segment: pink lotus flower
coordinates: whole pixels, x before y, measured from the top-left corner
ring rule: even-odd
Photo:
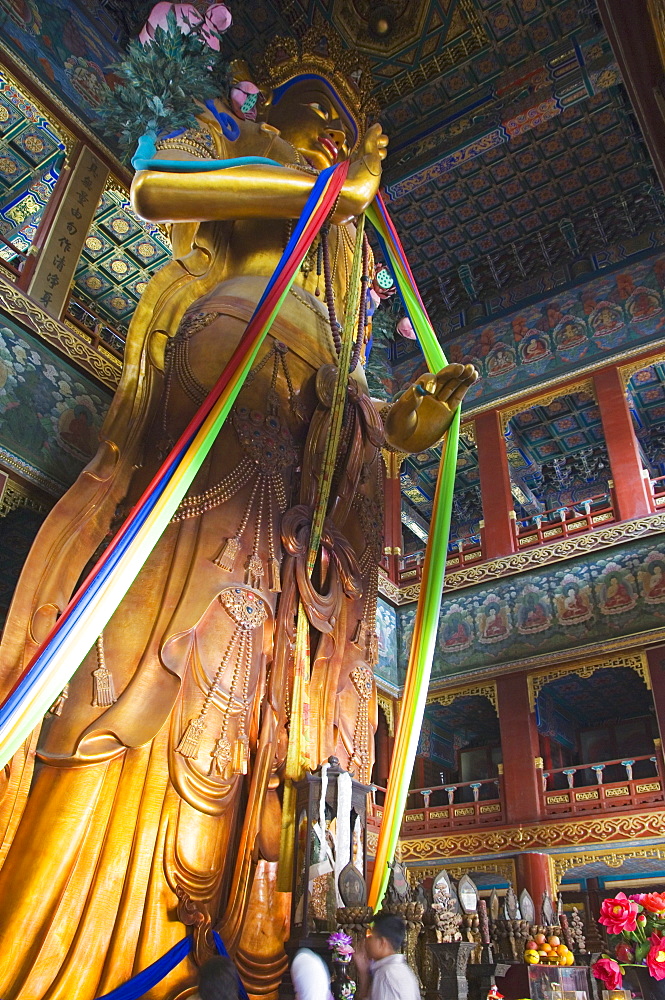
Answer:
[[[636,928],[636,919],[638,912],[638,905],[635,901],[628,898],[623,892],[619,892],[615,898],[602,901],[599,922],[607,927],[609,934],[620,934],[624,932],[634,932]]]
[[[175,14],[177,24],[183,34],[187,34],[191,31],[199,31],[209,46],[217,52],[221,46],[215,33],[222,33],[228,29],[232,22],[232,15],[224,3],[212,3],[203,17],[192,3],[176,3],[160,0],[153,8],[139,36],[140,41],[144,45],[150,44],[154,36],[156,27],[166,29],[168,25],[168,16],[171,11]]]
[[[257,116],[257,105],[260,93],[259,87],[249,81],[243,81],[233,85],[230,91],[230,96],[232,108],[235,115],[242,120],[250,120],[255,121]]]
[[[601,980],[609,991],[621,988],[622,980],[622,974],[620,966],[614,959],[608,958],[602,958],[595,962],[591,969],[594,977]]]
[[[660,936],[654,930],[649,939],[652,946],[646,957],[646,964],[652,977],[657,980],[661,980],[665,979],[665,936]]]

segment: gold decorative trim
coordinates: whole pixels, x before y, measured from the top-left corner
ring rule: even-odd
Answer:
[[[460,437],[464,438],[468,443],[474,446],[477,444],[476,440],[475,421],[471,420],[460,425]]]
[[[446,593],[545,566],[639,538],[665,532],[665,512],[656,512],[645,517],[614,524],[513,554],[477,565],[466,566],[447,574],[445,584]],[[379,586],[380,592],[395,605],[411,603],[418,599],[421,583],[415,583],[401,588],[380,575]]]
[[[394,738],[395,732],[395,719],[394,704],[392,698],[388,697],[377,692],[377,705],[383,710],[387,723],[389,735]]]
[[[642,360],[634,361],[618,368],[619,373],[624,389],[628,389],[628,385],[632,377],[636,372],[644,370],[659,362],[665,361],[665,355],[662,354],[647,361]]]
[[[561,374],[539,383],[542,390],[550,390],[559,385],[560,391],[556,395],[568,393],[567,381],[571,378],[584,376],[606,367],[608,363],[608,358],[599,358],[594,361],[580,367],[570,374]],[[520,399],[524,400],[524,395],[528,390],[528,386],[522,386],[501,397],[492,399],[464,409],[463,418],[467,420],[489,410],[497,409]],[[618,352],[612,355],[612,363],[617,364],[622,361],[641,356],[645,359],[642,367],[648,367],[655,352],[661,352],[665,347],[665,337],[646,345],[641,345]],[[524,411],[524,402],[521,402],[516,412]]]
[[[525,826],[494,829],[479,829],[467,832],[456,831],[450,834],[431,837],[415,836],[401,839],[402,860],[431,863],[440,859],[444,865],[452,858],[497,854],[569,846],[579,851],[586,843],[602,848],[607,842],[653,839],[665,844],[665,810],[655,810],[648,813],[612,815],[593,815],[579,819],[556,822],[543,822]]]
[[[47,513],[51,506],[41,497],[37,497],[32,491],[20,484],[8,479],[0,495],[0,518],[4,517],[12,511],[22,508],[27,508],[40,513]]]
[[[535,673],[530,674],[527,679],[531,709],[534,710],[538,695],[544,686],[559,677],[573,673],[582,678],[588,678],[598,670],[607,668],[622,667],[634,670],[643,680],[648,690],[651,690],[651,681],[645,652],[642,650],[637,652],[627,653],[606,659],[582,662],[559,666],[552,670],[548,669]]]
[[[566,386],[562,389],[552,390],[524,400],[500,412],[501,425],[504,433],[511,418],[536,406],[547,406],[555,400],[563,396],[581,393],[587,393],[595,398],[595,389],[592,377]]]
[[[33,332],[40,338],[112,390],[115,390],[119,382],[122,366],[121,361],[109,355],[103,355],[86,342],[63,323],[50,316],[2,276],[0,276],[0,311],[5,311],[9,317]]]
[[[38,97],[34,96],[36,92],[40,94],[44,92],[45,86],[26,62],[15,52],[9,54],[5,48],[2,55],[0,70],[16,88],[25,94],[26,86],[19,81],[7,66],[7,60],[11,61],[29,80],[31,88],[28,92],[28,99],[48,121],[52,121],[54,117],[53,112],[49,111]],[[50,90],[49,98],[53,105],[67,118],[73,121],[87,143],[97,152],[103,151],[107,161],[113,164],[114,168],[120,175],[124,174],[128,179],[132,176],[130,172],[110,150],[100,142],[99,138],[81,118],[59,98],[55,92]],[[56,118],[57,126],[67,133],[67,138],[63,138],[69,156],[78,139],[61,120]]]
[[[498,704],[496,684],[490,681],[488,684],[467,686],[457,688],[450,690],[446,690],[429,694],[427,698],[427,704],[431,704],[435,703],[445,706],[452,704],[459,697],[479,696],[484,697],[491,703],[495,711],[498,712]]]
[[[413,886],[427,878],[434,878],[444,869],[451,878],[458,880],[465,874],[473,872],[483,872],[493,875],[497,875],[514,886],[517,885],[515,863],[513,859],[498,859],[493,861],[462,862],[450,864],[446,863],[434,866],[420,866],[410,865],[406,869],[406,877],[409,883]]]
[[[665,858],[665,848],[656,846],[650,846],[641,848],[630,847],[626,848],[617,848],[614,852],[601,851],[551,855],[555,891],[558,891],[560,885],[567,872],[574,868],[597,861],[603,862],[612,868],[621,868],[627,858],[634,859],[660,859]]]
[[[0,463],[8,469],[18,472],[21,477],[49,494],[59,498],[65,491],[67,486],[57,481],[51,480],[35,467],[29,464],[5,448],[0,444]]]
[[[65,147],[67,159],[69,158],[76,144],[77,140],[73,133],[59,120],[53,121],[54,116],[31,91],[26,90],[25,85],[18,80],[2,62],[0,66],[0,73],[11,86],[15,88],[28,103],[33,105],[40,115],[55,128]],[[35,79],[32,74],[28,74],[27,68],[22,67],[26,73],[31,79]]]

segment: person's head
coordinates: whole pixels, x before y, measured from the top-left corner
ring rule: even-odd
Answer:
[[[293,79],[278,90],[268,116],[269,123],[280,130],[281,135],[298,150],[311,165],[318,169],[323,169],[340,160],[346,159],[355,140],[350,123],[343,104],[333,88],[322,78],[311,76]]]
[[[198,989],[201,1000],[238,1000],[238,976],[234,965],[229,957],[216,956],[210,959],[202,965],[199,971],[199,985]]]
[[[369,957],[376,961],[399,952],[404,942],[406,933],[406,923],[401,917],[381,911],[375,918],[371,931],[366,940],[366,947]]]

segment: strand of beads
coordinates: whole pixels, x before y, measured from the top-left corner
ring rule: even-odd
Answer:
[[[363,242],[363,254],[359,309],[358,326],[356,341],[350,364],[350,372],[352,373],[358,365],[364,342],[364,338],[367,316],[367,292],[369,281],[369,252],[370,254],[369,242],[365,234]]]
[[[325,226],[321,231],[321,241],[323,249],[323,264],[325,291],[325,295],[334,346],[338,355],[340,354],[342,344],[341,339],[341,327],[337,319],[335,307],[331,265],[330,257],[329,234],[329,227]]]

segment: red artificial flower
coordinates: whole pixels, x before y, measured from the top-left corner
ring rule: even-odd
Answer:
[[[595,978],[600,979],[605,985],[608,990],[620,989],[622,985],[622,974],[620,966],[614,959],[608,958],[602,958],[594,963],[591,970]]]
[[[661,913],[665,912],[665,893],[652,892],[651,893],[643,894],[639,902],[644,908],[646,910],[652,913]]]
[[[609,934],[620,934],[624,932],[634,932],[636,928],[636,919],[638,912],[638,905],[635,901],[628,898],[623,892],[619,892],[615,898],[602,901],[599,922],[607,927]]]
[[[653,932],[649,939],[652,946],[646,957],[646,964],[649,970],[651,977],[657,980],[661,980],[665,979],[665,937]]]

